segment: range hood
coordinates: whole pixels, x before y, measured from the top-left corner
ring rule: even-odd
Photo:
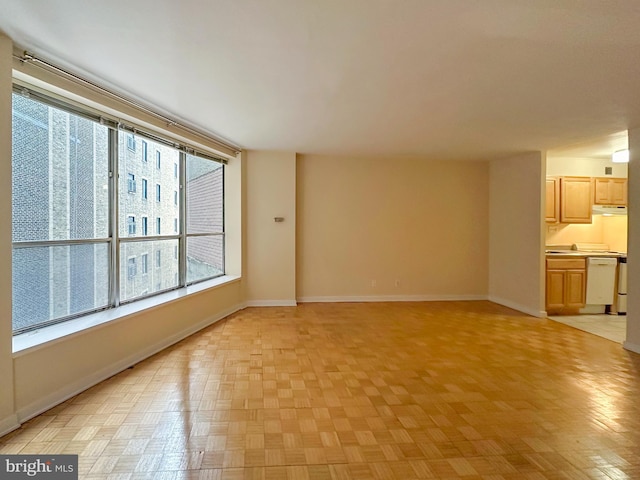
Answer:
[[[614,205],[610,206],[602,205],[594,205],[592,211],[593,215],[602,215],[606,216],[621,215],[627,215],[627,206],[618,206]]]

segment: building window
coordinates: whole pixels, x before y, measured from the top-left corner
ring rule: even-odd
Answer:
[[[135,175],[128,172],[127,177],[127,188],[129,193],[133,193],[136,192],[136,188]]]
[[[130,279],[136,276],[137,272],[136,258],[134,257],[130,257],[132,258],[128,258],[127,265],[127,275]]]
[[[136,229],[135,216],[128,216],[127,219],[127,225],[128,235],[132,236],[136,234]]]
[[[223,168],[222,164],[198,157],[203,163],[195,162],[189,154],[160,142],[142,132],[131,134],[89,111],[77,116],[77,106],[66,106],[59,100],[50,100],[42,93],[28,97],[15,92],[12,97],[13,106],[12,161],[12,322],[14,335],[136,300],[155,293],[185,286],[196,281],[223,274]],[[156,201],[161,202],[161,190],[174,193],[174,204],[185,208],[164,210],[164,205],[140,201],[148,198],[148,182],[156,187]],[[147,151],[151,156],[156,151],[156,166],[160,168],[154,179],[142,178]],[[138,277],[137,259],[140,259],[141,273],[148,273],[150,260],[156,264],[152,279]],[[116,188],[109,188],[111,170],[119,172]],[[184,194],[178,186],[178,178],[189,179]],[[136,195],[137,177],[141,182],[141,198]],[[141,155],[134,154],[137,139],[141,144]],[[169,228],[169,214],[174,216],[173,229]],[[60,145],[74,145],[72,149],[59,149]],[[137,230],[137,219],[142,227]]]
[[[141,273],[143,274],[147,274],[148,272],[148,253],[147,255],[146,253],[141,256]]]

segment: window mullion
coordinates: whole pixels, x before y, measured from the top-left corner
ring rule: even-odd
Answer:
[[[187,276],[187,254],[186,250],[187,246],[187,225],[186,212],[187,208],[186,201],[186,153],[181,150],[179,158],[179,230],[180,234],[179,245],[179,286],[186,286]]]
[[[110,288],[109,295],[109,304],[116,308],[120,303],[119,287],[120,283],[119,260],[119,239],[118,216],[118,180],[119,176],[118,163],[118,132],[115,130],[110,130],[109,135],[109,166],[110,170],[109,179],[109,190],[110,240],[110,260],[109,283]]]

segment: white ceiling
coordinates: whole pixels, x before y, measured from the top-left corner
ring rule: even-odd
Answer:
[[[640,2],[631,0],[111,0],[103,2],[82,0],[0,0],[0,29],[32,52],[157,106],[176,117],[244,148],[353,155],[419,155],[435,159],[491,159],[522,151],[550,149],[580,143],[640,125]]]

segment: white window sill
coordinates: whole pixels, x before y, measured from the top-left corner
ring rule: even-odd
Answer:
[[[18,357],[25,353],[72,335],[77,334],[85,330],[102,326],[114,321],[118,321],[130,315],[171,302],[202,291],[222,286],[240,280],[239,276],[224,275],[220,277],[129,303],[121,306],[82,316],[74,319],[21,334],[13,337],[13,351],[14,357]]]

